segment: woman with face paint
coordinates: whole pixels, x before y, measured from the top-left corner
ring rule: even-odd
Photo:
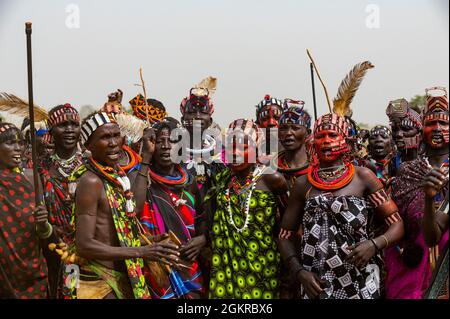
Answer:
[[[261,163],[268,164],[271,159],[270,153],[274,151],[271,147],[271,145],[278,145],[278,141],[274,140],[275,138],[271,132],[271,130],[279,128],[279,121],[281,116],[283,112],[283,101],[279,99],[271,97],[270,95],[266,95],[262,101],[256,106],[256,123],[262,130],[264,134],[262,142],[261,140],[261,145],[265,145],[263,150],[264,154],[259,156],[259,160]]]
[[[251,120],[236,120],[229,127],[226,144],[228,168],[216,176],[216,187],[208,193],[207,201],[213,202],[213,220],[210,238],[212,249],[212,262],[209,286],[209,297],[213,299],[266,299],[279,298],[279,255],[274,234],[277,228],[277,216],[280,212],[279,196],[285,195],[287,190],[287,184],[281,173],[265,174],[266,168],[258,164],[256,156],[258,143],[261,136],[260,128]]]
[[[298,178],[290,197],[288,207],[282,220],[279,245],[283,259],[296,280],[301,284],[303,298],[332,298],[343,299],[354,298],[367,299],[380,298],[380,284],[379,267],[376,260],[380,251],[398,241],[403,236],[403,223],[397,213],[397,207],[384,190],[382,185],[373,172],[366,168],[353,166],[348,157],[349,147],[346,141],[348,133],[348,125],[344,118],[334,114],[327,114],[317,120],[314,129],[314,151],[312,163],[307,175]],[[388,227],[386,233],[371,239],[366,231],[369,205],[374,208],[376,216],[385,220]],[[302,225],[304,232],[301,245],[300,259],[292,241],[293,236]]]
[[[388,270],[386,285],[387,298],[395,299],[420,299],[429,285],[434,264],[448,242],[448,229],[442,232],[439,240],[436,239],[429,241],[436,246],[430,249],[426,243],[422,226],[430,216],[424,212],[437,209],[443,201],[448,190],[449,116],[449,112],[447,92],[444,88],[433,88],[426,90],[427,102],[423,112],[423,142],[425,146],[425,153],[417,159],[402,165],[397,177],[393,183],[393,191],[392,195],[399,208],[400,213],[405,223],[405,237],[397,246],[386,251],[386,266]],[[441,91],[440,94],[430,95],[430,91]]]
[[[35,207],[34,198],[34,192],[32,171],[21,169],[21,162],[25,144],[21,131],[12,124],[1,122],[0,127],[0,251],[0,299],[10,298],[31,299],[47,299],[47,268],[40,247],[47,244],[47,241],[54,239],[53,228],[47,221],[47,212],[44,206]]]

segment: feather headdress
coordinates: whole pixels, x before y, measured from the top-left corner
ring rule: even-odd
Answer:
[[[344,116],[351,117],[353,113],[350,107],[350,105],[365,75],[368,70],[375,67],[371,62],[365,61],[354,66],[353,68],[340,84],[336,98],[333,101],[333,112],[340,116]]]
[[[12,114],[23,117],[29,117],[29,107],[27,102],[18,97],[14,95],[3,92],[0,92],[0,110],[9,114]],[[48,119],[48,114],[46,110],[34,104],[34,112],[35,122],[40,122]]]
[[[120,113],[115,115],[116,122],[119,125],[122,136],[126,136],[126,137],[130,138],[131,142],[134,143],[138,142],[142,138],[145,128],[150,127],[149,123],[138,118],[130,114],[123,112],[125,113]]]
[[[216,90],[217,82],[217,78],[216,78],[209,76],[194,86],[192,93],[197,96],[204,96],[206,95],[210,96],[214,94]]]

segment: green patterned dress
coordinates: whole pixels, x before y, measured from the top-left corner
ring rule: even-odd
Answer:
[[[274,237],[273,230],[276,221],[277,203],[275,196],[269,192],[254,190],[250,203],[248,227],[240,233],[230,222],[230,215],[228,211],[228,201],[225,194],[225,188],[223,187],[215,194],[216,208],[213,219],[211,238],[213,255],[211,269],[209,299],[269,299],[278,298],[280,257]],[[243,228],[245,220],[245,213],[238,202],[238,195],[230,194],[233,221],[238,229]],[[224,186],[230,175],[228,170],[218,176]],[[244,202],[248,193],[239,195]]]

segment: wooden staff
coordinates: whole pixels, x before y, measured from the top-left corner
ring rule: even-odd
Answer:
[[[329,112],[332,113],[332,110],[330,100],[327,89],[321,77],[317,67],[315,63],[309,50],[308,48],[307,50],[307,54],[310,59],[313,66],[322,85],[325,93],[329,109]]]
[[[313,100],[314,112],[315,122],[317,119],[317,112],[316,97],[315,90],[314,73],[314,67],[312,61],[310,64],[311,76],[312,90]]]
[[[27,21],[25,24],[26,39],[27,47],[27,60],[28,82],[28,95],[30,127],[31,139],[32,152],[33,172],[33,178],[35,193],[35,204],[37,208],[40,202],[40,197],[38,177],[37,166],[38,165],[37,161],[36,140],[35,132],[34,109],[33,92],[32,69],[32,49],[31,45],[32,23]]]
[[[143,93],[144,91],[145,107],[147,123],[150,124],[148,112],[148,109],[147,96],[145,84],[143,76],[142,68],[140,68],[140,77],[142,85]]]

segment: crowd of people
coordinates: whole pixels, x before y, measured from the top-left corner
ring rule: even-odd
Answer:
[[[256,107],[256,119],[236,119],[225,130],[213,121],[215,78],[208,78],[192,88],[180,105],[181,121],[169,116],[162,102],[139,95],[129,101],[130,111],[122,105],[123,92],[119,90],[109,95],[108,100],[99,110],[82,119],[75,107],[67,103],[52,108],[44,122],[35,124],[37,162],[32,162],[30,120],[25,119],[21,128],[0,121],[0,298],[101,299],[276,299],[399,299],[448,298],[448,194],[449,110],[447,92],[443,87],[426,90],[426,103],[419,114],[404,98],[389,102],[386,111],[390,126],[376,126],[369,131],[360,129],[351,117],[350,98],[313,122],[302,100],[278,99],[267,95]],[[33,180],[33,167],[39,175],[37,189]],[[35,192],[40,200],[35,204]]]

